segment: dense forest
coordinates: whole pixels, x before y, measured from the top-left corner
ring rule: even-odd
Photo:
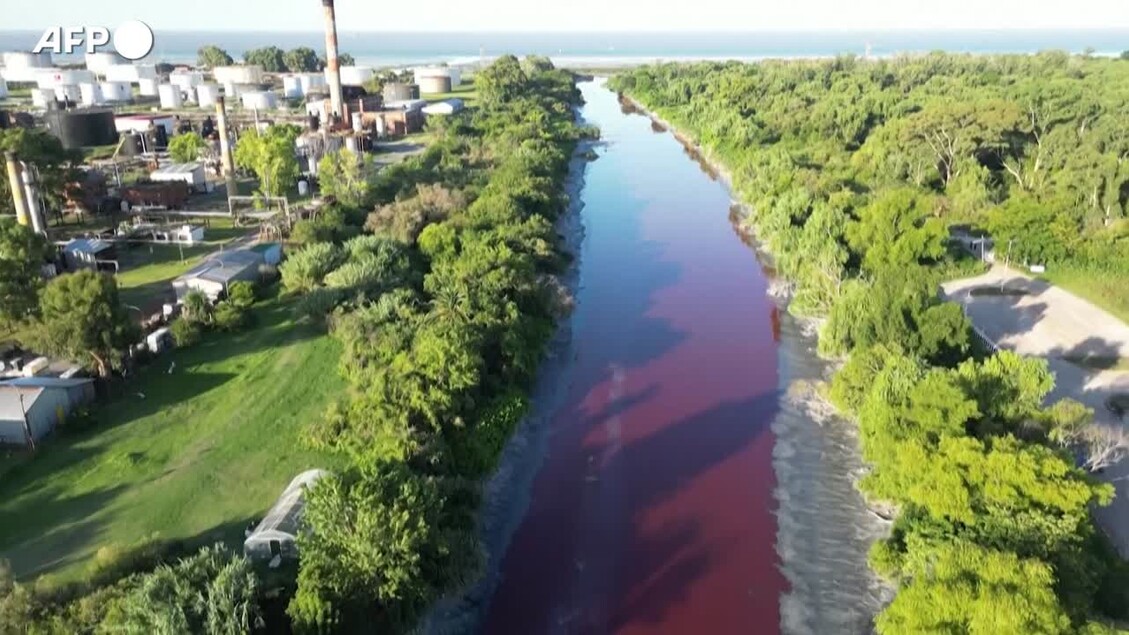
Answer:
[[[872,547],[872,568],[899,588],[895,599],[875,620],[879,632],[1102,633],[1128,614],[1129,584],[1125,568],[1092,520],[1091,508],[1111,500],[1112,488],[1076,466],[1077,439],[1092,413],[1073,401],[1042,404],[1054,384],[1045,362],[1004,352],[990,356],[977,344],[961,308],[938,298],[938,282],[979,266],[949,244],[953,227],[991,233],[1001,259],[1082,273],[1116,291],[1129,276],[1129,62],[1047,53],[1031,56],[971,56],[940,54],[871,61],[849,57],[820,61],[672,64],[643,67],[615,77],[610,85],[644,105],[702,146],[704,153],[724,167],[750,212],[746,220],[792,287],[790,311],[820,323],[820,352],[848,360],[833,378],[828,396],[858,422],[863,455],[872,468],[858,485],[871,501],[891,506],[897,515],[889,537]]]
[[[433,140],[422,154],[375,173],[370,160],[344,150],[323,159],[318,171],[327,206],[293,228],[290,253],[280,268],[282,290],[299,315],[324,325],[341,344],[340,370],[349,383],[349,393],[310,426],[305,443],[339,453],[344,468],[318,482],[308,494],[299,565],[270,572],[219,545],[188,553],[174,545],[153,545],[147,552],[106,554],[91,580],[63,587],[16,583],[0,569],[0,633],[188,633],[231,634],[248,632],[389,633],[410,631],[433,600],[475,576],[482,557],[474,526],[482,477],[492,472],[505,442],[527,408],[526,393],[558,318],[570,302],[556,276],[568,265],[552,223],[569,202],[562,192],[577,141],[588,132],[573,121],[581,98],[570,73],[553,68],[548,59],[505,56],[476,74],[477,107],[429,125]],[[179,340],[200,338],[187,313],[173,324]],[[277,125],[260,136],[267,143],[293,135],[291,128]],[[294,161],[291,142],[278,155],[280,162]]]

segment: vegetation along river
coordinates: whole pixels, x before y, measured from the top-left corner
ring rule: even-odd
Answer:
[[[811,338],[768,296],[769,272],[735,230],[730,213],[732,202],[726,186],[666,129],[630,108],[599,81],[582,84],[584,119],[602,129],[597,158],[584,172],[576,306],[555,359],[546,364],[531,423],[518,434],[490,488],[483,532],[488,554],[488,576],[464,597],[437,607],[428,630],[497,633],[866,633],[883,593],[866,568],[866,548],[881,527],[868,515],[851,482],[861,466],[849,426],[814,414],[800,387],[824,375]]]

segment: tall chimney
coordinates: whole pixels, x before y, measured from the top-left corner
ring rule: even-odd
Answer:
[[[335,17],[334,0],[322,0],[325,20],[326,38],[326,68],[330,93],[332,114],[343,119],[342,104],[343,100],[340,76],[338,53],[337,33]],[[332,119],[326,123],[332,125]]]
[[[222,168],[226,183],[228,197],[234,196],[238,194],[228,128],[224,96],[218,96],[216,100],[216,112],[218,133],[220,140],[220,149]]]
[[[4,154],[5,156],[11,192],[18,223],[25,226],[29,225],[30,219],[27,204],[24,193],[23,181],[21,175],[22,169],[13,152],[9,151]]]
[[[47,237],[47,229],[45,215],[40,205],[39,194],[36,177],[34,170],[25,164],[23,167],[23,177],[28,215],[34,232]]]

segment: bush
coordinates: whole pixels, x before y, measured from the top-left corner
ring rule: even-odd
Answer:
[[[321,285],[324,277],[335,269],[344,261],[345,255],[341,248],[331,243],[323,242],[310,245],[295,252],[280,266],[284,288],[288,291],[295,292],[304,292],[309,291]]]
[[[300,316],[320,321],[326,319],[342,301],[346,294],[342,289],[318,288],[305,294],[296,305],[296,311]]]
[[[216,328],[222,331],[229,332],[235,332],[243,329],[248,323],[248,316],[245,310],[229,302],[223,302],[218,305],[213,317],[213,321]]]
[[[177,347],[186,348],[194,345],[199,342],[202,334],[202,329],[199,323],[192,320],[182,317],[173,321],[170,328],[171,335]]]
[[[253,305],[256,299],[255,287],[251,282],[243,281],[237,281],[230,285],[226,302],[240,309],[248,309]]]

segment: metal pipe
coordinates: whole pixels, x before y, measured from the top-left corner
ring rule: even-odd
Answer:
[[[12,194],[13,203],[18,223],[25,226],[29,225],[30,220],[29,218],[27,204],[25,200],[23,182],[21,175],[22,170],[14,152],[6,151],[5,156],[9,180],[9,184]]]
[[[236,196],[238,192],[235,178],[234,165],[232,155],[224,97],[219,95],[216,100],[217,127],[220,140],[220,147],[222,170],[226,183],[228,197]]]
[[[322,0],[325,20],[326,54],[326,69],[328,76],[327,80],[329,87],[331,102],[332,114],[343,118],[342,104],[343,100],[340,76],[336,22],[335,17],[334,0]],[[330,121],[325,122],[330,125],[334,122]]]
[[[47,235],[45,218],[42,212],[39,199],[35,176],[33,169],[24,163],[23,170],[23,178],[28,216],[34,232],[43,236]]]

